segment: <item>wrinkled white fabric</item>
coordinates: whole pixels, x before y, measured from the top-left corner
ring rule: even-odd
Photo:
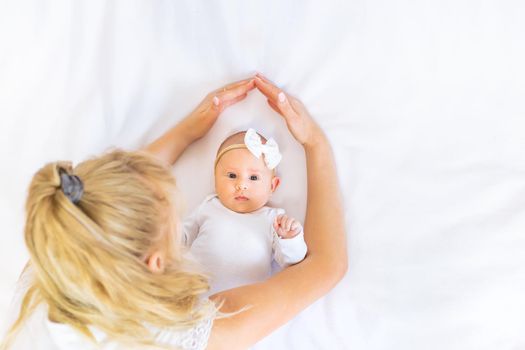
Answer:
[[[156,1],[144,0],[0,0],[0,220],[2,224],[0,255],[0,323],[13,295],[13,286],[28,257],[23,241],[25,198],[32,175],[49,160],[71,160],[75,164],[112,146],[134,149],[158,137],[197,106],[207,93],[260,71],[291,96],[298,98],[329,138],[336,159],[348,233],[349,269],[345,278],[334,290],[261,342],[259,350],[401,350],[492,350],[525,349],[525,136],[525,22],[524,0],[235,0],[221,1],[199,0]],[[271,200],[304,223],[307,191],[304,151],[288,131],[286,124],[257,90],[240,103],[226,109],[206,136],[187,149],[173,169],[191,212],[213,188],[213,164],[218,145],[230,134],[251,127],[278,140],[283,159],[277,168],[283,184]]]

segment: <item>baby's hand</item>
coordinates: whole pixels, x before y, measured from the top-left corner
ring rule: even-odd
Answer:
[[[273,226],[278,236],[284,239],[292,238],[299,234],[302,230],[302,226],[299,221],[295,219],[284,214],[280,214],[274,219]]]

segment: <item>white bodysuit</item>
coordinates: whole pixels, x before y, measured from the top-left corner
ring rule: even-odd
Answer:
[[[211,288],[209,295],[216,292],[262,281],[268,278],[272,271],[272,260],[276,261],[282,268],[299,262],[305,257],[307,249],[302,230],[295,238],[285,239],[280,238],[275,231],[272,224],[276,216],[285,212],[281,209],[265,206],[251,213],[238,213],[229,209],[222,204],[216,194],[207,197],[203,202],[183,223],[184,242],[187,246],[191,246],[190,250],[192,254],[203,266],[210,277]]]

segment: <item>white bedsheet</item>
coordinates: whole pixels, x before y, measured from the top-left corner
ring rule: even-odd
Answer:
[[[27,258],[23,242],[23,207],[29,179],[44,162],[60,159],[79,161],[112,146],[135,148],[147,143],[184,116],[212,89],[260,71],[290,93],[299,97],[329,136],[335,152],[345,202],[350,256],[349,273],[336,289],[259,344],[255,349],[491,349],[525,349],[525,65],[525,2],[519,0],[325,1],[130,1],[13,1],[0,1],[0,137],[1,175],[0,315],[6,314],[16,278]],[[275,197],[275,204],[304,219],[305,193],[304,156],[279,118],[256,90],[244,102],[227,110],[206,138],[191,146],[173,170],[191,209],[212,189],[213,154],[221,140],[232,131],[252,127],[278,140],[285,155],[280,170],[283,181]]]

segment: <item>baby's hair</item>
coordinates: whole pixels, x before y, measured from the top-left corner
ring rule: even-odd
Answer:
[[[172,213],[174,206],[172,195],[176,182],[167,168],[147,153],[114,150],[99,157],[84,161],[73,169],[69,163],[48,163],[35,174],[30,185],[26,205],[25,241],[31,259],[26,268],[34,275],[23,298],[19,316],[8,332],[0,349],[6,349],[26,320],[41,303],[47,304],[49,320],[69,325],[94,340],[88,326],[92,326],[106,333],[111,339],[125,343],[154,344],[154,337],[146,326],[151,325],[159,328],[182,329],[193,326],[198,322],[215,314],[216,306],[210,302],[200,303],[200,295],[209,289],[207,277],[189,268],[176,251],[169,259],[164,273],[152,273],[143,261],[153,250],[168,245],[176,245],[171,233],[175,231],[176,223]],[[84,185],[84,191],[78,203],[74,204],[61,190],[60,172],[77,175]]]

